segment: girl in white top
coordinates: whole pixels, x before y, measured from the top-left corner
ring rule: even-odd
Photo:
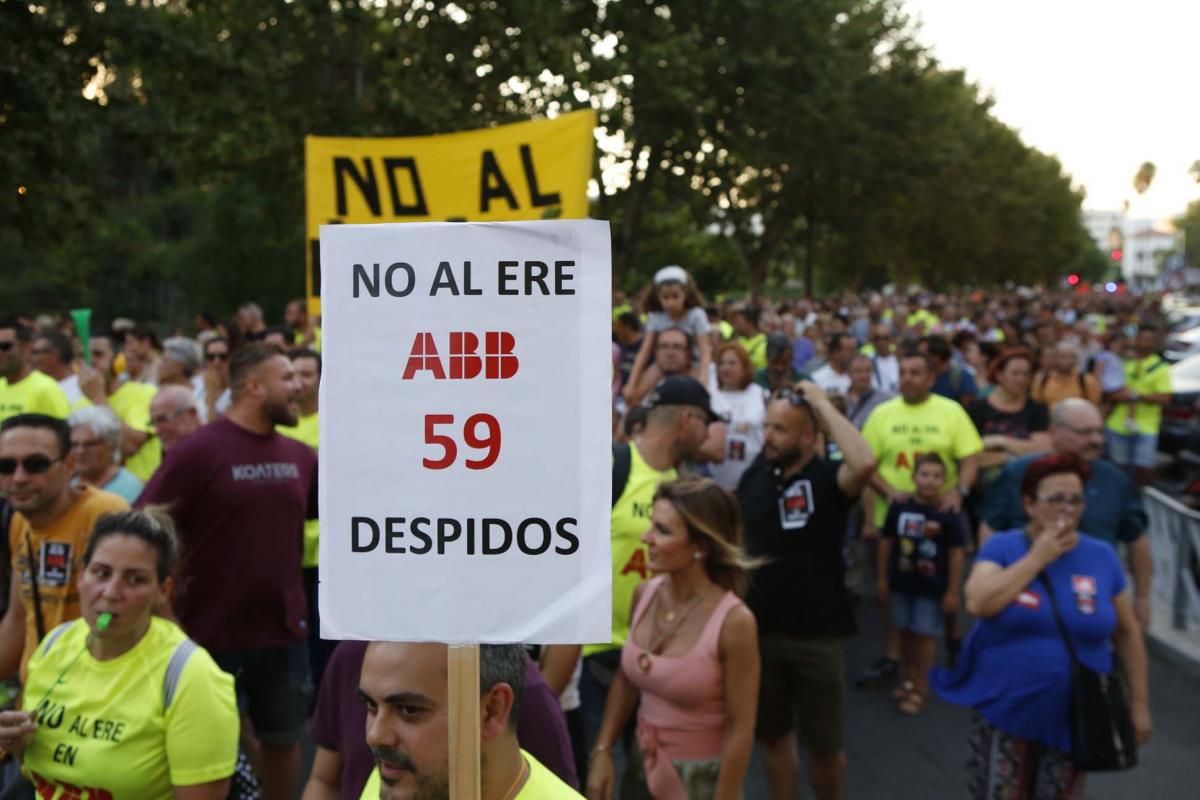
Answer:
[[[766,389],[754,382],[750,359],[745,349],[737,342],[727,342],[715,349],[716,380],[709,385],[713,409],[719,415],[727,419],[726,456],[724,462],[710,464],[711,477],[729,491],[735,491],[743,472],[757,457],[763,446],[766,405],[769,395]]]
[[[625,398],[633,403],[632,396],[640,382],[644,371],[658,369],[653,365],[648,365],[659,332],[677,327],[687,333],[698,346],[698,352],[693,352],[693,375],[702,382],[708,374],[712,353],[709,322],[704,307],[704,300],[691,276],[680,266],[667,266],[657,271],[653,284],[644,291],[642,307],[647,316],[645,336],[626,384]]]

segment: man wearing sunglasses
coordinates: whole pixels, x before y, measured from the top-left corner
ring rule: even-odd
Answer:
[[[75,580],[82,568],[83,549],[99,516],[129,508],[123,497],[88,486],[73,488],[70,482],[76,467],[76,457],[71,448],[70,429],[65,421],[41,414],[21,414],[0,422],[0,487],[16,512],[5,535],[10,549],[13,580],[11,584],[9,606],[0,624],[0,675],[10,675],[20,666],[23,680],[27,660],[46,633],[65,622],[78,618],[82,612]]]
[[[818,800],[842,798],[844,787],[844,641],[856,628],[844,575],[843,546],[848,514],[877,466],[867,442],[818,385],[806,381],[776,393],[767,409],[764,450],[742,477],[737,492],[743,516],[748,552],[766,561],[752,576],[747,602],[757,618],[762,645],[762,675],[756,736],[763,743],[771,797],[796,797],[798,777],[797,742],[809,753],[809,781]],[[837,463],[823,458],[822,433],[840,447],[844,459]]]
[[[41,413],[64,420],[69,413],[70,405],[66,395],[56,380],[32,368],[30,348],[31,329],[14,320],[0,321],[0,421],[22,413]]]

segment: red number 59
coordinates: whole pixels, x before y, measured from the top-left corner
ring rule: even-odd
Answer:
[[[487,452],[480,458],[476,459],[467,458],[464,462],[468,469],[483,470],[494,464],[499,457],[501,445],[501,431],[499,423],[495,417],[489,414],[480,413],[469,417],[463,427],[463,440],[467,446],[474,450]],[[442,448],[442,456],[436,459],[422,458],[422,464],[427,468],[437,470],[449,468],[456,460],[458,453],[458,445],[452,436],[437,431],[438,426],[450,425],[454,424],[454,416],[447,414],[433,414],[425,416],[425,443]],[[479,430],[481,424],[485,430],[484,435],[480,437]]]

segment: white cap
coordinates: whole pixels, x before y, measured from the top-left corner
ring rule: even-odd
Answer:
[[[662,268],[655,274],[654,279],[655,286],[666,282],[678,282],[686,285],[688,282],[688,273],[682,267],[675,265],[671,265]]]

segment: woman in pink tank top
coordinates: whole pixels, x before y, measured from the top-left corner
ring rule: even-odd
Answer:
[[[609,691],[603,722],[590,761],[586,790],[590,800],[612,800],[614,771],[611,749],[639,700],[637,733],[650,794],[660,800],[738,800],[749,763],[758,701],[760,666],[755,618],[741,600],[752,563],[743,553],[739,504],[733,495],[709,479],[685,478],[661,485],[654,498],[650,529],[642,536],[649,549],[648,567],[656,576],[635,591],[630,635],[622,651],[621,667]]]

